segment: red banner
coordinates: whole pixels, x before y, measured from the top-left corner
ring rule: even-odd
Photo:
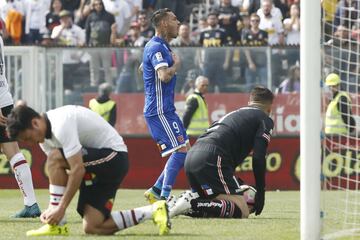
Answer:
[[[268,190],[294,190],[299,189],[300,169],[300,149],[298,137],[273,137],[271,140],[266,161],[267,176],[266,177]],[[360,168],[358,159],[360,155],[360,142],[352,140],[329,138],[326,142],[325,157],[322,163],[322,171],[328,187],[334,188],[339,187],[354,187],[360,180],[359,176]],[[146,188],[151,186],[155,181],[165,165],[166,159],[160,157],[157,147],[153,140],[149,137],[125,137],[125,141],[128,147],[130,164],[130,170],[121,187],[126,188]],[[48,188],[48,182],[45,169],[46,156],[37,145],[32,148],[22,145],[22,151],[30,164],[33,176],[33,181],[36,188]],[[13,175],[9,164],[4,155],[0,155],[0,188],[18,188]],[[253,184],[254,180],[252,170],[251,157],[247,157],[242,164],[237,167],[236,171],[238,176],[242,178],[246,183]],[[187,181],[183,170],[178,176],[175,187],[183,189],[188,187]],[[314,159],[314,164],[320,164],[320,159]]]
[[[115,94],[110,97],[117,102],[117,122],[115,127],[121,135],[132,134],[148,134],[148,130],[143,116],[144,96],[143,94]],[[295,94],[283,94],[277,96],[273,105],[272,117],[275,124],[275,128],[274,135],[298,135],[300,128],[300,114],[299,116],[300,102],[299,95]],[[217,120],[227,113],[247,105],[249,99],[249,94],[239,93],[228,93],[224,94],[208,94],[205,96],[209,111],[209,117],[212,122]],[[176,100],[175,105],[178,113],[181,117],[185,108],[185,97],[182,95],[176,95]],[[84,106],[87,106],[90,99],[96,96],[95,94],[84,94]]]
[[[143,94],[115,94],[111,96],[113,100],[117,102],[117,122],[115,127],[121,135],[132,134],[148,134],[148,132],[145,121],[143,116],[144,96]],[[298,136],[300,131],[300,98],[299,94],[278,94],[273,105],[272,113],[272,117],[274,121],[275,127],[273,135],[293,135]],[[210,93],[205,96],[209,111],[209,117],[212,122],[217,120],[227,113],[247,105],[249,99],[249,94],[243,93],[228,93],[210,94]],[[360,111],[360,97],[352,94],[352,111],[355,118],[356,122],[360,121],[358,116]],[[185,110],[185,96],[181,95],[176,95],[176,100],[175,105],[180,118]],[[84,94],[84,106],[87,106],[90,99],[96,96],[95,94]],[[323,94],[322,102],[325,108],[330,100],[330,94]]]
[[[161,158],[155,143],[149,136],[142,112],[144,99],[142,94],[122,94],[111,96],[117,103],[118,118],[116,127],[120,134],[125,135],[125,141],[129,150],[130,170],[122,185],[125,188],[147,188],[154,182],[162,170],[166,160]],[[273,137],[269,146],[267,160],[267,189],[272,190],[278,189],[282,190],[299,189],[300,164],[299,121],[299,96],[295,94],[286,94],[277,96],[273,108],[273,117],[277,136]],[[345,184],[352,185],[359,182],[360,165],[358,159],[360,155],[359,142],[353,140],[349,141],[345,139],[328,139],[326,142],[325,157],[322,163],[322,171],[325,179],[330,179],[337,186]],[[207,94],[206,99],[208,103],[211,120],[215,121],[227,113],[247,104],[248,100],[248,94]],[[31,166],[35,188],[48,188],[48,181],[45,170],[45,156],[38,146],[32,148],[22,145],[22,150]],[[0,155],[0,188],[16,188],[17,184],[11,172],[11,168],[4,155]],[[248,183],[253,184],[251,157],[248,157],[237,169],[237,174]],[[187,188],[187,182],[183,171],[178,177],[175,187],[180,188]],[[177,95],[176,100],[176,105],[179,115],[183,112],[185,104],[183,96]],[[93,95],[84,95],[85,107]],[[349,179],[357,180],[349,183],[344,180]],[[314,159],[315,164],[320,163],[320,159]],[[134,134],[139,134],[143,137],[134,137]]]

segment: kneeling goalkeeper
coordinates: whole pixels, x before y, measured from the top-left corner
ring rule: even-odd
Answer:
[[[201,135],[188,153],[185,162],[185,171],[192,189],[195,193],[185,193],[177,200],[174,206],[170,211],[170,215],[174,216],[179,214],[183,214],[186,209],[196,213],[196,217],[247,218],[251,210],[257,215],[261,214],[264,206],[265,194],[265,179],[266,163],[265,158],[273,126],[273,122],[269,115],[271,111],[274,95],[270,90],[264,87],[258,86],[251,91],[250,100],[247,107],[241,108],[226,115],[212,125],[205,134]],[[243,195],[244,190],[240,187],[241,185],[235,176],[235,169],[248,155],[253,150],[253,158],[252,162],[254,175],[256,184],[256,190],[255,202],[252,210],[248,206],[246,200]],[[188,207],[183,205],[187,202]]]

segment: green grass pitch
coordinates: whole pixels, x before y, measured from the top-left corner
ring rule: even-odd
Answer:
[[[249,219],[193,219],[188,217],[182,216],[172,219],[172,229],[170,235],[166,236],[158,236],[156,226],[150,221],[128,229],[119,232],[114,236],[89,236],[84,234],[82,230],[82,222],[80,217],[76,212],[77,197],[75,197],[67,211],[67,215],[70,231],[70,237],[41,237],[40,239],[119,239],[190,239],[198,240],[201,239],[240,239],[244,240],[271,239],[291,240],[300,238],[299,228],[300,218],[300,193],[297,191],[283,191],[279,192],[266,192],[266,205],[261,215],[256,217],[252,214]],[[22,198],[18,190],[0,190],[0,239],[22,239],[26,238],[25,233],[28,230],[37,228],[41,226],[39,219],[12,219],[8,217],[21,208],[22,208]],[[135,208],[146,204],[143,195],[144,190],[119,190],[115,201],[114,210]],[[38,201],[42,210],[46,208],[48,204],[49,196],[47,190],[37,190],[36,192]],[[173,191],[177,196],[180,191]]]

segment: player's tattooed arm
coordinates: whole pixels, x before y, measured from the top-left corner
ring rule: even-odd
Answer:
[[[180,61],[178,57],[173,53],[172,52],[173,61],[174,61],[172,66],[170,67],[160,67],[157,71],[158,78],[162,81],[166,83],[169,82],[176,73],[177,70],[180,66]]]

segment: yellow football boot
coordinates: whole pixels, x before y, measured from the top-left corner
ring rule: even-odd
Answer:
[[[153,216],[153,222],[158,226],[159,230],[159,235],[164,235],[169,233],[171,228],[171,224],[169,216],[168,208],[165,200],[161,200],[156,202],[153,204],[154,209]]]
[[[55,225],[46,224],[44,225],[38,229],[32,230],[30,230],[26,232],[26,236],[54,236],[58,235],[61,236],[65,236],[69,235],[69,232],[67,224],[61,226]]]

